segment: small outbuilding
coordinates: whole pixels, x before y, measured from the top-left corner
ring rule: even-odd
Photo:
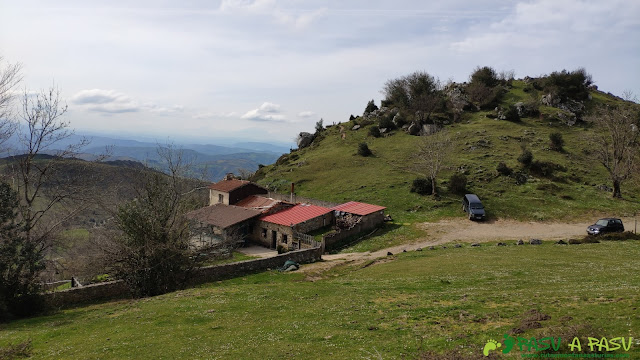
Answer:
[[[249,181],[230,178],[225,178],[225,179],[209,186],[209,205],[219,204],[234,205],[244,199],[252,195],[261,195],[268,194],[268,190],[256,184]]]
[[[196,248],[214,247],[223,244],[234,247],[244,244],[250,237],[253,231],[253,225],[255,221],[262,213],[261,211],[230,205],[220,204],[216,204],[189,212],[185,215],[190,220],[191,245]]]
[[[287,249],[297,249],[305,247],[305,242],[300,239],[301,235],[328,225],[332,224],[334,219],[332,210],[328,208],[309,204],[298,204],[292,207],[273,214],[262,216],[254,230],[254,240],[264,246],[274,249],[279,245]]]
[[[349,215],[360,217],[359,221],[362,225],[361,231],[367,230],[375,228],[384,222],[384,211],[386,207],[370,204],[352,201],[330,208],[335,212],[336,220]]]

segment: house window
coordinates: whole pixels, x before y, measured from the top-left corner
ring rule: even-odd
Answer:
[[[265,238],[267,237],[267,230],[266,228],[262,228],[262,237]]]
[[[284,235],[283,233],[282,242],[286,244],[288,241],[288,237],[285,233]]]
[[[218,196],[218,203],[223,203],[224,201],[224,195],[220,194]]]

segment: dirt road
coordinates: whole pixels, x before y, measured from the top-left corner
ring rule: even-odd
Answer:
[[[346,262],[362,262],[386,256],[389,251],[394,254],[404,251],[412,251],[418,248],[425,248],[431,246],[440,245],[452,242],[479,243],[491,241],[516,241],[520,239],[526,240],[535,238],[547,241],[580,237],[586,235],[586,227],[598,219],[592,219],[586,222],[566,223],[536,222],[526,222],[511,220],[499,220],[484,222],[473,222],[466,219],[450,219],[432,223],[422,223],[418,226],[426,231],[427,236],[411,244],[397,246],[372,252],[323,255],[324,262],[303,267],[304,271],[316,273]],[[635,218],[622,218],[626,230],[634,231]]]

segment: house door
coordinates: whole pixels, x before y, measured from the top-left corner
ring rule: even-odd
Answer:
[[[277,239],[277,232],[273,230],[272,231],[272,249],[275,249],[277,244],[276,245]]]

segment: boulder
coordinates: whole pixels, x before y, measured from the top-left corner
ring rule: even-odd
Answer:
[[[473,243],[472,242],[471,247],[478,247],[481,245],[478,243]]]
[[[298,136],[297,145],[299,149],[301,149],[309,146],[313,141],[315,137],[315,135],[307,132],[300,132]]]
[[[540,245],[542,244],[542,240],[538,239],[531,239],[529,242],[529,244],[534,245]]]
[[[356,131],[356,130],[360,129],[361,126],[359,125],[354,125],[352,128],[352,130]]]
[[[521,239],[515,244],[520,245],[524,245],[524,241]]]
[[[421,128],[417,123],[413,122],[412,122],[407,129],[407,132],[411,135],[419,135]]]

